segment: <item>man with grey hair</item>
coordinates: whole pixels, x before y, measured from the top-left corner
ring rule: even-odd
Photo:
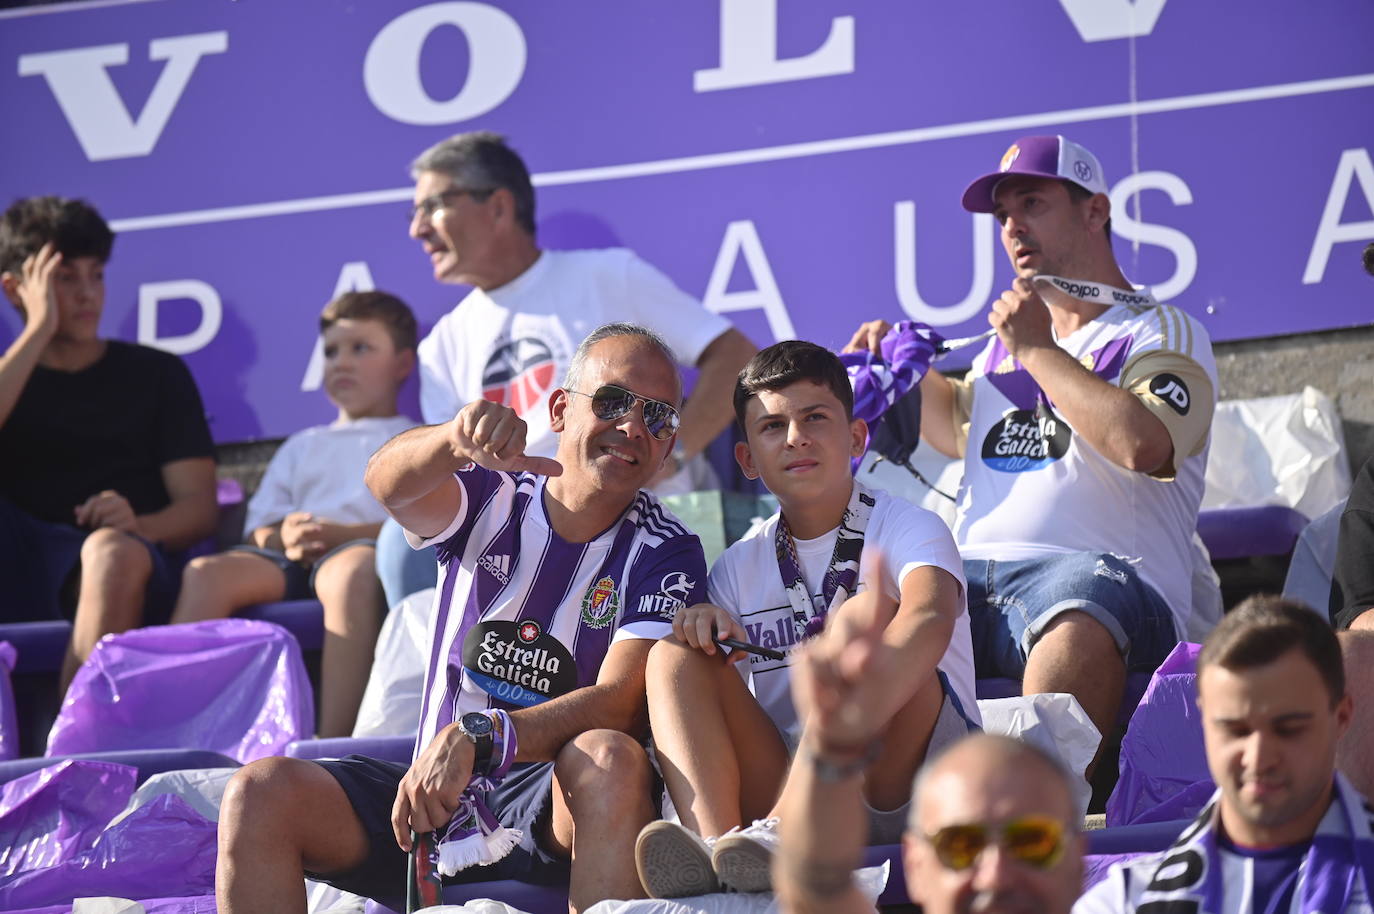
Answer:
[[[1083,843],[1068,772],[1037,747],[1002,736],[972,733],[928,761],[917,776],[902,852],[908,892],[927,914],[979,911],[1068,914],[1081,889]],[[774,858],[773,882],[783,910],[795,914],[868,914],[875,909],[851,878],[867,844],[868,820],[864,806],[864,773],[875,757],[870,748],[887,723],[872,712],[867,672],[886,650],[876,602],[863,593],[840,608],[850,625],[829,627],[793,661],[792,688],[799,715],[807,721],[783,794],[779,819],[780,847]]]
[[[695,461],[692,472],[681,472],[727,425],[731,419],[730,396],[736,374],[757,350],[749,340],[628,249],[541,251],[536,238],[535,196],[526,166],[499,134],[474,131],[446,139],[422,153],[412,165],[415,189],[409,230],[429,258],[437,281],[472,286],[472,291],[435,326],[419,347],[422,417],[428,423],[448,422],[462,405],[483,397],[508,406],[528,424],[528,453],[550,457],[557,446],[544,404],[567,369],[575,344],[597,325],[627,320],[654,330],[670,342],[685,366],[699,370],[694,390],[683,407],[683,430],[671,459],[652,482],[660,494],[692,490],[711,475],[703,461]],[[401,572],[394,563],[405,553],[392,533],[379,547],[379,568],[390,605],[411,591],[432,583],[432,567]]]
[[[358,894],[392,902],[402,895],[406,858],[416,835],[435,833],[438,849],[422,857],[461,881],[509,879],[546,883],[570,874],[570,908],[579,912],[602,898],[640,896],[635,870],[624,868],[639,830],[655,816],[650,762],[638,741],[646,722],[644,667],[651,645],[671,630],[672,615],[684,605],[705,599],[706,568],[699,541],[642,488],[666,462],[676,441],[682,383],[667,344],[634,324],[614,324],[595,330],[574,353],[567,381],[548,400],[549,425],[558,437],[557,459],[528,453],[526,422],[511,407],[478,396],[444,424],[421,426],[395,437],[371,458],[366,477],[371,491],[403,527],[413,549],[436,547],[440,574],[416,756],[410,766],[354,756],[340,761],[263,760],[244,767],[229,784],[222,807],[216,895],[221,913],[305,911],[302,871]]]

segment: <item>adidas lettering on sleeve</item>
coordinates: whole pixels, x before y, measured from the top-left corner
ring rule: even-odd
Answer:
[[[474,467],[454,474],[464,489],[463,507],[444,532],[425,540],[411,539],[417,547],[435,545],[439,569],[418,745],[425,746],[439,730],[467,712],[496,706],[510,710],[531,706],[594,684],[611,643],[628,638],[656,639],[670,633],[672,615],[682,606],[705,599],[706,570],[699,540],[651,495],[642,491],[619,521],[590,543],[567,543],[550,527],[543,502],[545,478],[527,474],[507,474]]]

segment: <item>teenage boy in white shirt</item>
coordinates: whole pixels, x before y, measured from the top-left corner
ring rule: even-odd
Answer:
[[[960,558],[948,529],[937,516],[905,501],[865,489],[853,479],[849,460],[865,451],[867,426],[853,416],[852,388],[844,368],[834,354],[809,342],[783,341],[762,351],[740,372],[733,403],[747,440],[735,448],[745,475],[762,479],[782,509],[725,552],[713,568],[707,589],[712,602],[684,608],[674,618],[674,637],[662,640],[650,651],[646,679],[657,758],[682,825],[659,820],[643,829],[636,845],[636,862],[645,890],[654,897],[696,896],[728,887],[741,891],[767,890],[780,796],[792,753],[801,745],[823,767],[841,777],[863,769],[873,841],[896,841],[901,833],[913,775],[930,750],[962,736],[976,725],[972,654]],[[864,686],[873,718],[889,721],[877,740],[858,745],[801,743],[801,724],[791,702],[787,653],[814,636],[845,639],[857,621],[843,607],[849,597],[869,588],[878,592],[887,647]],[[715,638],[738,639],[775,651],[772,658],[716,646]],[[748,660],[749,676],[740,676],[738,663]]]

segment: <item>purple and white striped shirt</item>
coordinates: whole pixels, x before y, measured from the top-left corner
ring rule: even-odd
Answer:
[[[414,547],[437,546],[439,576],[430,633],[431,646],[417,747],[424,748],[439,730],[467,712],[493,707],[510,710],[530,706],[595,683],[607,650],[614,641],[630,638],[656,639],[668,634],[677,608],[705,600],[706,569],[700,540],[650,494],[641,491],[620,519],[590,543],[568,543],[551,528],[543,498],[545,477],[491,471],[475,466],[454,474],[464,490],[463,506],[444,531],[425,540],[406,534]]]

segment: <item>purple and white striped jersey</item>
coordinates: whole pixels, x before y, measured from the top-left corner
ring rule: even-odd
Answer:
[[[467,712],[493,707],[510,710],[530,706],[594,683],[611,642],[630,638],[656,639],[668,634],[677,608],[705,600],[706,567],[700,540],[650,494],[641,490],[622,518],[590,543],[568,543],[551,528],[543,499],[545,477],[492,471],[475,466],[454,474],[464,490],[463,507],[441,534],[423,540],[407,533],[413,547],[437,546],[439,576],[430,631],[430,651],[417,747],[425,747],[438,731]]]

